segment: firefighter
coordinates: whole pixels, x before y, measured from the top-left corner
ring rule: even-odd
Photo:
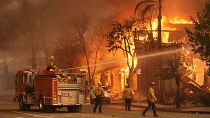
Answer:
[[[55,60],[54,56],[51,56],[48,61],[48,65],[47,70],[54,69],[56,69]]]
[[[154,88],[156,84],[154,83],[156,82],[151,82],[150,88],[149,89],[147,99],[148,97],[148,107],[144,109],[144,111],[142,113],[143,116],[145,117],[146,112],[151,108],[152,108],[154,117],[158,117],[157,112],[156,114],[156,110],[155,101],[157,101],[157,99],[155,95],[155,91]]]
[[[130,110],[132,100],[133,98],[132,90],[131,90],[129,85],[127,84],[125,87],[123,95],[123,97],[125,101],[125,109],[126,111],[130,111],[131,109]]]
[[[95,94],[96,96],[95,101],[95,105],[93,109],[94,114],[95,113],[98,106],[99,106],[99,113],[102,113],[102,109],[103,99],[104,95],[105,97],[104,90],[102,87],[102,83],[100,82],[99,82],[97,87],[95,89]]]

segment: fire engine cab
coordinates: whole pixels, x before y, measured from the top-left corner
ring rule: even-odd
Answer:
[[[67,107],[68,111],[71,112],[78,112],[82,110],[82,106],[84,103],[84,99],[85,99],[84,95],[85,77],[85,73],[73,73],[61,72],[63,71],[57,69],[49,70],[34,70],[30,69],[28,70],[18,71],[16,75],[15,84],[15,100],[18,101],[20,110],[28,110],[33,106],[38,106],[40,111],[44,112],[55,111],[57,107],[58,108]]]

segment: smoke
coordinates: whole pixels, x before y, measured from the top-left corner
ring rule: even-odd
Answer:
[[[85,14],[90,18],[90,24],[99,24],[103,21],[106,25],[111,26],[112,22],[116,20],[122,20],[127,19],[131,16],[133,16],[134,9],[137,3],[142,0],[0,0],[0,42],[4,42],[8,40],[15,42],[17,41],[21,42],[24,39],[31,38],[27,37],[28,32],[35,27],[30,24],[34,24],[37,29],[41,34],[39,34],[42,39],[46,39],[50,37],[55,38],[59,37],[60,33],[67,30],[71,26],[80,19],[81,16]],[[163,15],[167,17],[172,17],[179,16],[185,18],[189,18],[189,16],[196,16],[196,12],[201,11],[203,8],[205,0],[163,0]],[[48,36],[50,32],[53,36]]]
[[[112,22],[116,20],[122,20],[127,19],[131,16],[133,16],[134,9],[137,3],[142,0],[0,0],[0,42],[4,42],[7,40],[13,40],[24,39],[31,24],[29,20],[33,20],[37,24],[41,25],[40,31],[42,31],[42,35],[46,35],[50,31],[55,35],[51,37],[57,37],[61,31],[59,30],[65,30],[79,20],[80,17],[85,14],[90,18],[90,24],[97,24],[103,21],[106,25],[111,26]],[[196,17],[196,13],[202,10],[204,5],[205,0],[163,0],[163,16],[170,17],[180,16],[180,17],[188,19],[190,15],[191,16]],[[29,24],[29,27],[22,26]]]
[[[33,6],[39,6],[35,9],[40,9],[40,6],[43,7],[43,12],[45,12],[44,16],[43,16],[46,21],[50,22],[54,21],[55,22],[59,22],[68,21],[74,19],[76,19],[83,14],[85,14],[89,16],[92,22],[108,21],[110,22],[114,20],[120,20],[128,18],[133,15],[134,10],[135,6],[138,2],[143,0],[58,0],[5,0],[0,0],[1,4],[0,12],[4,12],[12,14],[10,15],[17,13],[17,11],[23,7],[25,7],[22,3],[27,2]],[[197,12],[202,10],[204,5],[204,0],[163,0],[163,13],[161,13],[165,16],[170,17],[180,16],[184,18],[189,18],[189,16],[193,16],[195,17]]]
[[[176,16],[180,16],[178,17],[189,19],[190,16],[196,17],[197,12],[199,12],[204,8],[204,4],[206,0],[163,0],[163,15],[168,16],[166,17],[172,18]]]
[[[30,57],[31,57],[31,43],[39,43],[41,42],[42,46],[34,46],[39,52],[41,51],[46,53],[46,58],[49,51],[54,48],[53,44],[53,40],[58,39],[63,32],[67,32],[71,27],[72,29],[75,22],[79,21],[82,15],[88,16],[90,20],[90,25],[96,24],[105,23],[104,26],[110,27],[113,21],[118,20],[123,20],[127,19],[131,16],[133,16],[135,6],[140,0],[0,0],[0,54],[0,62],[3,66],[3,59],[9,66],[10,72],[12,67],[14,71],[30,66],[29,60],[23,60]],[[184,18],[189,18],[189,16],[196,16],[196,12],[197,12],[203,9],[204,3],[205,0],[163,0],[163,15],[167,17],[171,17],[180,16]],[[44,54],[37,53],[37,57],[41,55],[43,56]],[[9,46],[4,43],[7,42],[13,46]],[[94,30],[98,28],[90,27]],[[61,54],[65,56],[67,54],[63,53]],[[34,40],[38,41],[40,42],[34,42]],[[26,45],[23,44],[27,41]],[[3,55],[4,51],[6,56]]]
[[[47,35],[51,32],[54,38],[59,37],[60,33],[66,30],[76,22],[77,22],[83,14],[87,15],[90,19],[90,24],[99,24],[103,21],[109,28],[114,20],[122,20],[127,19],[131,16],[133,16],[134,9],[137,3],[142,0],[0,0],[0,42],[10,41],[12,40],[21,42],[22,40],[27,38],[27,35],[30,30],[34,28],[31,25],[33,21],[35,25],[40,25],[40,28],[38,29],[41,33],[42,38],[46,39]],[[196,16],[196,12],[201,11],[203,8],[205,0],[163,0],[163,16],[172,17],[179,16],[183,18],[189,18],[189,16]]]

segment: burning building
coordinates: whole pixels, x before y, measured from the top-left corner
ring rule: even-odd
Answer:
[[[152,81],[158,82],[157,87],[160,99],[161,98],[168,98],[166,97],[175,95],[176,89],[176,87],[175,80],[159,80],[157,76],[160,70],[159,71],[160,66],[164,66],[164,63],[168,62],[167,61],[167,60],[175,58],[175,56],[177,52],[182,53],[179,51],[171,53],[158,54],[153,56],[143,57],[145,58],[138,58],[143,55],[147,55],[149,53],[144,50],[142,50],[141,45],[138,45],[136,58],[135,61],[135,66],[138,66],[141,70],[141,72],[136,73],[131,81],[131,85],[135,92],[141,94],[135,94],[138,96],[145,96],[147,95],[147,91],[146,91]],[[162,41],[164,45],[169,45],[173,43],[179,42],[186,44],[188,43],[188,41],[185,30],[186,27],[192,29],[193,29],[193,25],[191,21],[186,19],[184,19],[177,17],[172,18],[168,18],[164,16],[162,22]],[[100,81],[106,85],[111,87],[112,88],[114,92],[123,90],[125,85],[127,84],[127,79],[129,76],[129,69],[126,64],[125,62],[105,69],[102,69],[101,73],[100,71],[97,78],[96,76],[96,82]],[[189,46],[185,49],[186,54],[184,55],[189,58],[190,63],[187,68],[193,73],[189,75],[189,78],[194,82],[200,86],[203,85],[204,75],[205,63],[198,59],[199,58],[190,51],[191,50]],[[153,22],[153,36],[157,38],[157,21],[156,18]],[[157,51],[153,51],[152,53],[158,53]],[[141,40],[141,36],[139,39]],[[165,51],[167,52],[167,48]],[[138,61],[138,65],[137,64]]]

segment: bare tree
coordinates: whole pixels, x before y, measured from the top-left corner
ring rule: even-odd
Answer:
[[[89,18],[87,16],[83,15],[80,21],[81,22],[76,23],[75,26],[75,33],[77,41],[77,42],[82,50],[83,53],[85,57],[87,66],[88,75],[89,83],[91,82],[91,78],[90,65],[90,53],[87,42],[87,38],[85,36],[88,30],[89,22]]]
[[[137,69],[137,67],[134,62],[135,61],[138,44],[139,43],[142,41],[137,38],[137,35],[142,37],[144,39],[143,43],[146,39],[147,30],[145,28],[142,24],[139,24],[139,26],[135,25],[137,20],[133,19],[132,20],[128,20],[124,23],[122,23],[116,22],[113,26],[112,30],[109,32],[107,37],[108,39],[108,46],[107,46],[109,51],[115,51],[120,50],[124,52],[126,56],[127,61],[127,65],[129,69],[129,75],[128,79],[127,84],[132,84],[130,83]],[[137,32],[137,28],[141,30],[138,30]]]
[[[82,52],[85,57],[85,59],[87,67],[88,75],[89,84],[91,87],[93,81],[96,70],[96,66],[98,58],[98,54],[100,50],[102,43],[104,40],[104,34],[102,25],[100,25],[96,32],[91,37],[90,32],[88,32],[90,26],[89,17],[83,15],[80,21],[80,22],[75,25],[76,38],[79,45],[82,50]],[[93,57],[94,59],[94,63],[91,63],[91,58]],[[88,35],[90,37],[87,37],[87,33]],[[95,45],[97,47],[94,47],[94,43]]]
[[[99,58],[103,58],[103,55],[99,55],[99,53],[101,49],[102,44],[105,40],[105,36],[106,36],[104,33],[103,26],[101,23],[99,26],[95,26],[98,28],[96,28],[96,32],[95,36],[93,36],[95,40],[94,39],[95,43],[95,46],[97,47],[93,48],[94,52],[93,53],[95,57],[94,58],[93,70],[91,79],[90,83],[92,83],[93,80],[95,75],[96,69],[97,66],[96,66],[99,56],[101,57]]]

